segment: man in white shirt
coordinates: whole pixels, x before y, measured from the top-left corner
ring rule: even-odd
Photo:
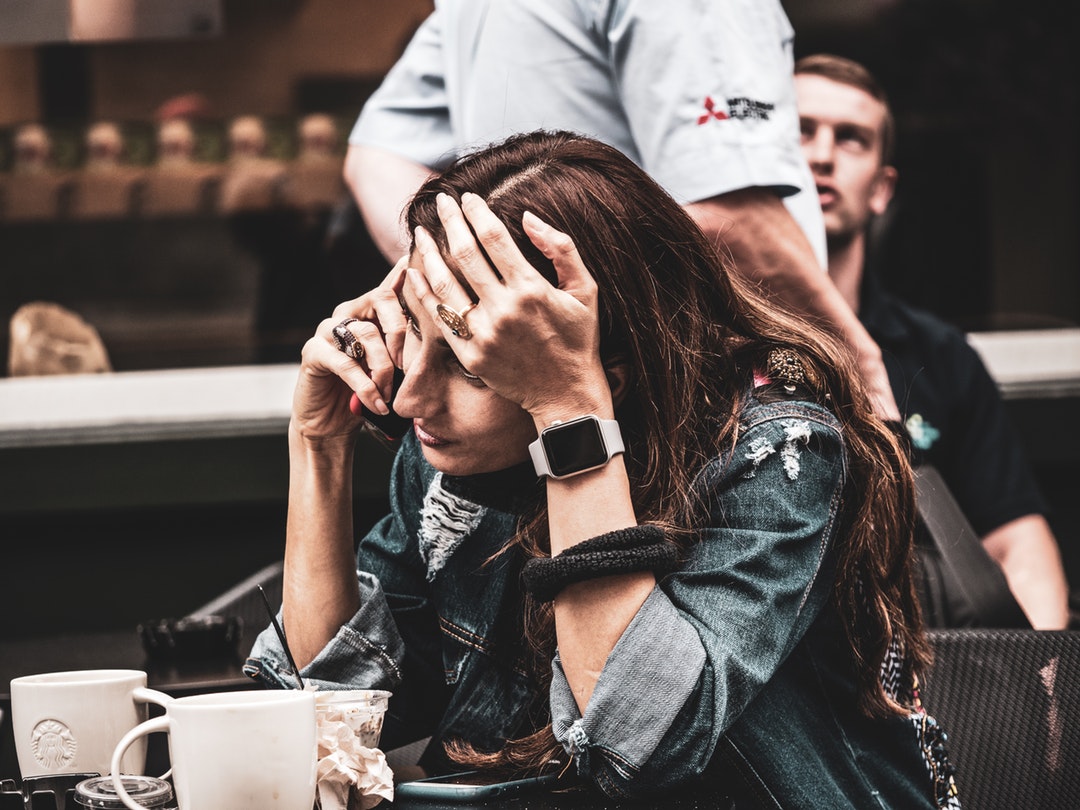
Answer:
[[[345,174],[373,238],[390,261],[398,259],[408,242],[400,217],[405,203],[427,176],[463,152],[519,132],[542,128],[578,131],[615,145],[647,170],[733,258],[737,270],[796,311],[832,327],[854,350],[876,407],[883,416],[898,417],[878,349],[824,272],[825,254],[821,216],[799,142],[791,73],[793,32],[778,0],[728,0],[718,4],[685,0],[439,0],[405,52],[366,105],[350,137]]]

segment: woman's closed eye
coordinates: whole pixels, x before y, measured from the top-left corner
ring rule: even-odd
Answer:
[[[451,352],[452,358],[451,362],[456,368],[458,372],[463,377],[469,382],[478,387],[486,387],[486,385],[480,377],[468,371]]]

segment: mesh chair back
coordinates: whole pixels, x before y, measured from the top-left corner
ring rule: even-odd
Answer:
[[[922,699],[926,709],[940,721],[949,737],[948,752],[957,770],[956,779],[964,810],[1016,810],[1020,808],[1053,808],[1063,810],[1080,808],[1080,633],[1021,630],[931,630],[930,637],[935,653],[935,664],[923,680]]]

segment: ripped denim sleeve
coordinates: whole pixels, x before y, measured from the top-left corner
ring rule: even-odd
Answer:
[[[800,446],[805,447],[809,443],[811,436],[810,423],[804,420],[787,419],[779,421],[784,433],[784,440],[779,450],[781,462],[786,476],[791,481],[797,480],[801,469],[800,462],[801,453]],[[744,474],[745,479],[755,477],[758,468],[763,461],[777,452],[777,446],[770,437],[761,436],[751,442],[745,457],[753,465]]]

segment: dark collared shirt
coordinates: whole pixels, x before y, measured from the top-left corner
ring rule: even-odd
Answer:
[[[1010,521],[1031,514],[1045,514],[1047,510],[993,379],[961,331],[929,313],[910,306],[885,292],[869,272],[862,286],[859,318],[881,348],[891,386],[913,445],[915,463],[932,463],[940,472],[978,535],[983,536]]]

